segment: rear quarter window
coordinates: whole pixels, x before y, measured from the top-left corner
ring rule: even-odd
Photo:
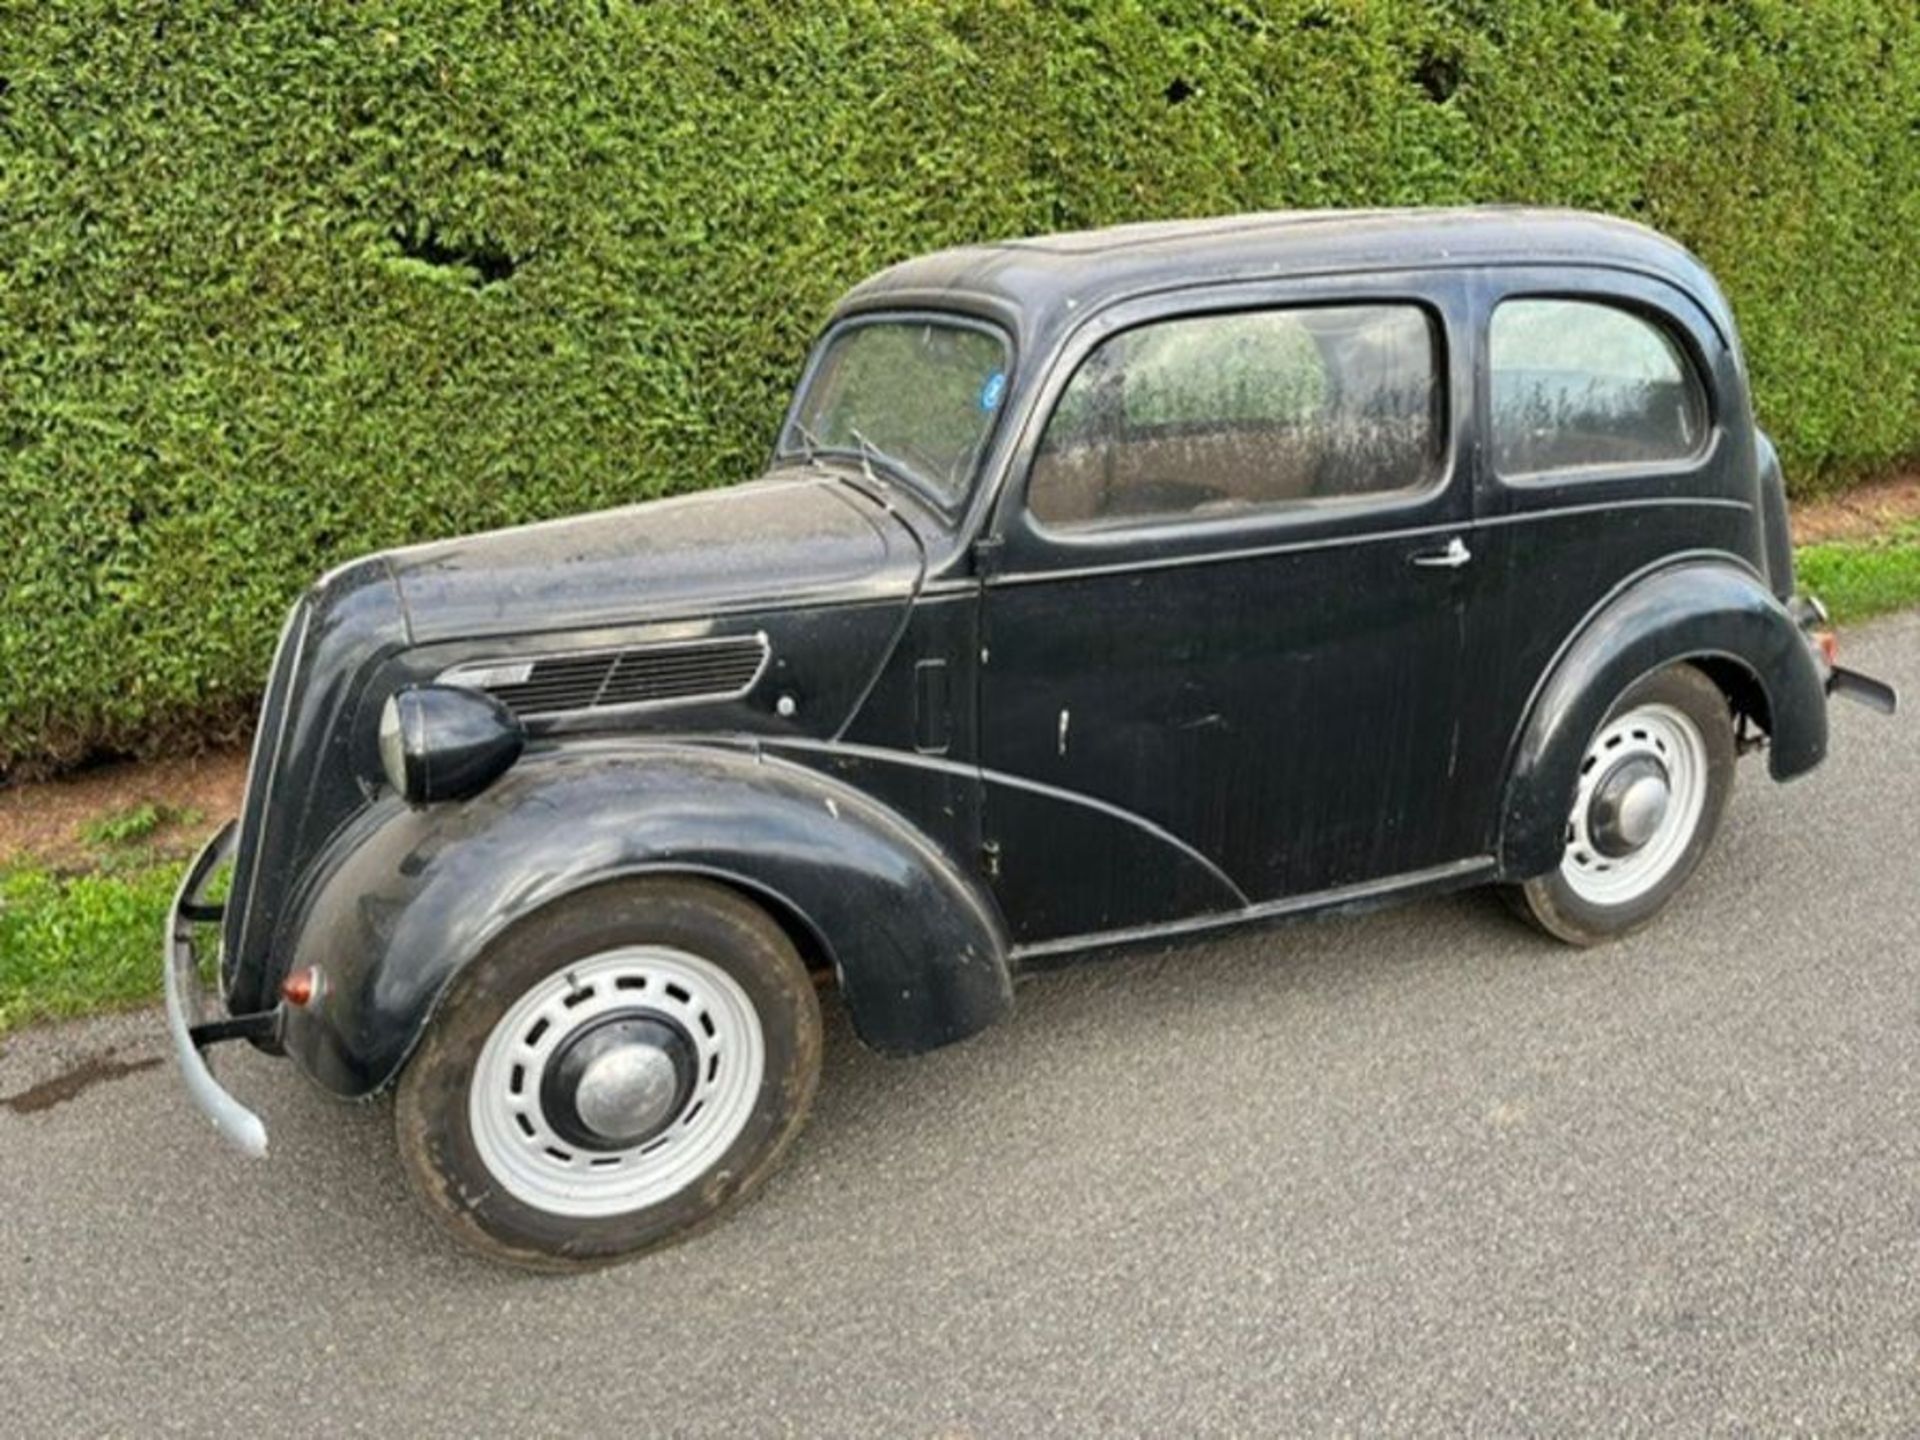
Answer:
[[[1530,298],[1505,301],[1494,310],[1489,336],[1494,463],[1501,476],[1531,478],[1589,469],[1663,465],[1687,461],[1703,451],[1709,424],[1705,387],[1686,352],[1654,321],[1621,307],[1587,300]]]

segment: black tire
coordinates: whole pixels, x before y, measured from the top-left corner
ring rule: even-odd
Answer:
[[[1708,676],[1691,666],[1680,663],[1639,680],[1620,696],[1595,732],[1597,739],[1616,718],[1647,705],[1664,705],[1682,713],[1696,728],[1705,748],[1705,798],[1699,816],[1677,860],[1649,889],[1619,904],[1600,904],[1577,892],[1562,863],[1548,873],[1506,890],[1515,911],[1555,938],[1576,946],[1592,946],[1627,934],[1651,922],[1684,887],[1715,837],[1733,788],[1737,751],[1733,722],[1726,698]]]
[[[458,976],[397,1086],[395,1118],[399,1157],[412,1188],[429,1213],[461,1243],[495,1261],[546,1271],[582,1270],[626,1260],[686,1237],[742,1202],[765,1179],[804,1122],[817,1086],[822,1032],[818,1001],[808,973],[785,933],[763,910],[727,887],[695,880],[642,879],[606,884],[556,902],[508,931]],[[750,1114],[733,1142],[691,1182],[655,1204],[620,1214],[582,1218],[539,1209],[510,1194],[486,1165],[472,1131],[468,1097],[487,1037],[524,993],[556,972],[600,954],[635,945],[670,946],[717,964],[746,993],[759,1022],[765,1052],[762,1078]]]

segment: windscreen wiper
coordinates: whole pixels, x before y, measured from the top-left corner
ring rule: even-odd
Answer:
[[[859,429],[849,426],[849,433],[859,446],[861,462],[866,477],[871,483],[876,480],[873,470],[873,462],[877,462],[898,480],[905,480],[915,473],[910,466],[874,444]]]
[[[816,433],[806,425],[796,419],[790,423],[789,428],[797,433],[802,442],[804,462],[810,465],[815,463],[818,453],[825,447]]]
[[[878,447],[874,446],[858,428],[849,426],[849,432],[859,446],[859,456],[864,476],[871,483],[877,483],[870,458],[879,454]]]

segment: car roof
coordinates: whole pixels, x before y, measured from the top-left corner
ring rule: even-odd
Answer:
[[[1014,317],[1024,341],[1108,304],[1147,292],[1191,285],[1301,275],[1491,264],[1608,265],[1654,275],[1683,289],[1731,334],[1724,300],[1703,266],[1683,247],[1643,225],[1586,211],[1513,206],[1483,206],[1447,209],[1282,211],[1143,223],[998,241],[943,250],[902,262],[863,281],[841,301],[835,317],[872,309],[957,306]]]

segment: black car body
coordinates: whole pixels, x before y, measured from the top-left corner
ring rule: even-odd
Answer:
[[[368,1096],[394,1083],[466,967],[542,907],[618,879],[691,876],[751,901],[813,970],[832,970],[861,1039],[884,1052],[915,1053],[971,1035],[1006,1012],[1021,969],[1104,946],[1483,882],[1530,883],[1563,865],[1590,744],[1634,684],[1677,664],[1706,679],[1779,781],[1812,769],[1826,752],[1829,689],[1891,699],[1829,663],[1818,606],[1796,597],[1780,470],[1754,418],[1730,309],[1699,261],[1646,228],[1581,213],[1496,210],[1284,214],[1141,226],[946,251],[888,269],[844,298],[817,347],[766,477],[732,489],[375,555],[328,575],[294,607],[267,686],[221,937],[222,1033],[248,1033],[342,1097]],[[894,383],[933,417],[901,441],[845,397]],[[1670,803],[1636,770],[1587,816],[1603,849],[1613,811]],[[432,762],[447,799],[397,794],[394,767]],[[189,981],[177,979],[177,1035],[192,1073]],[[191,877],[174,933],[209,913],[197,893]],[[201,1069],[195,1083],[245,1131]]]

